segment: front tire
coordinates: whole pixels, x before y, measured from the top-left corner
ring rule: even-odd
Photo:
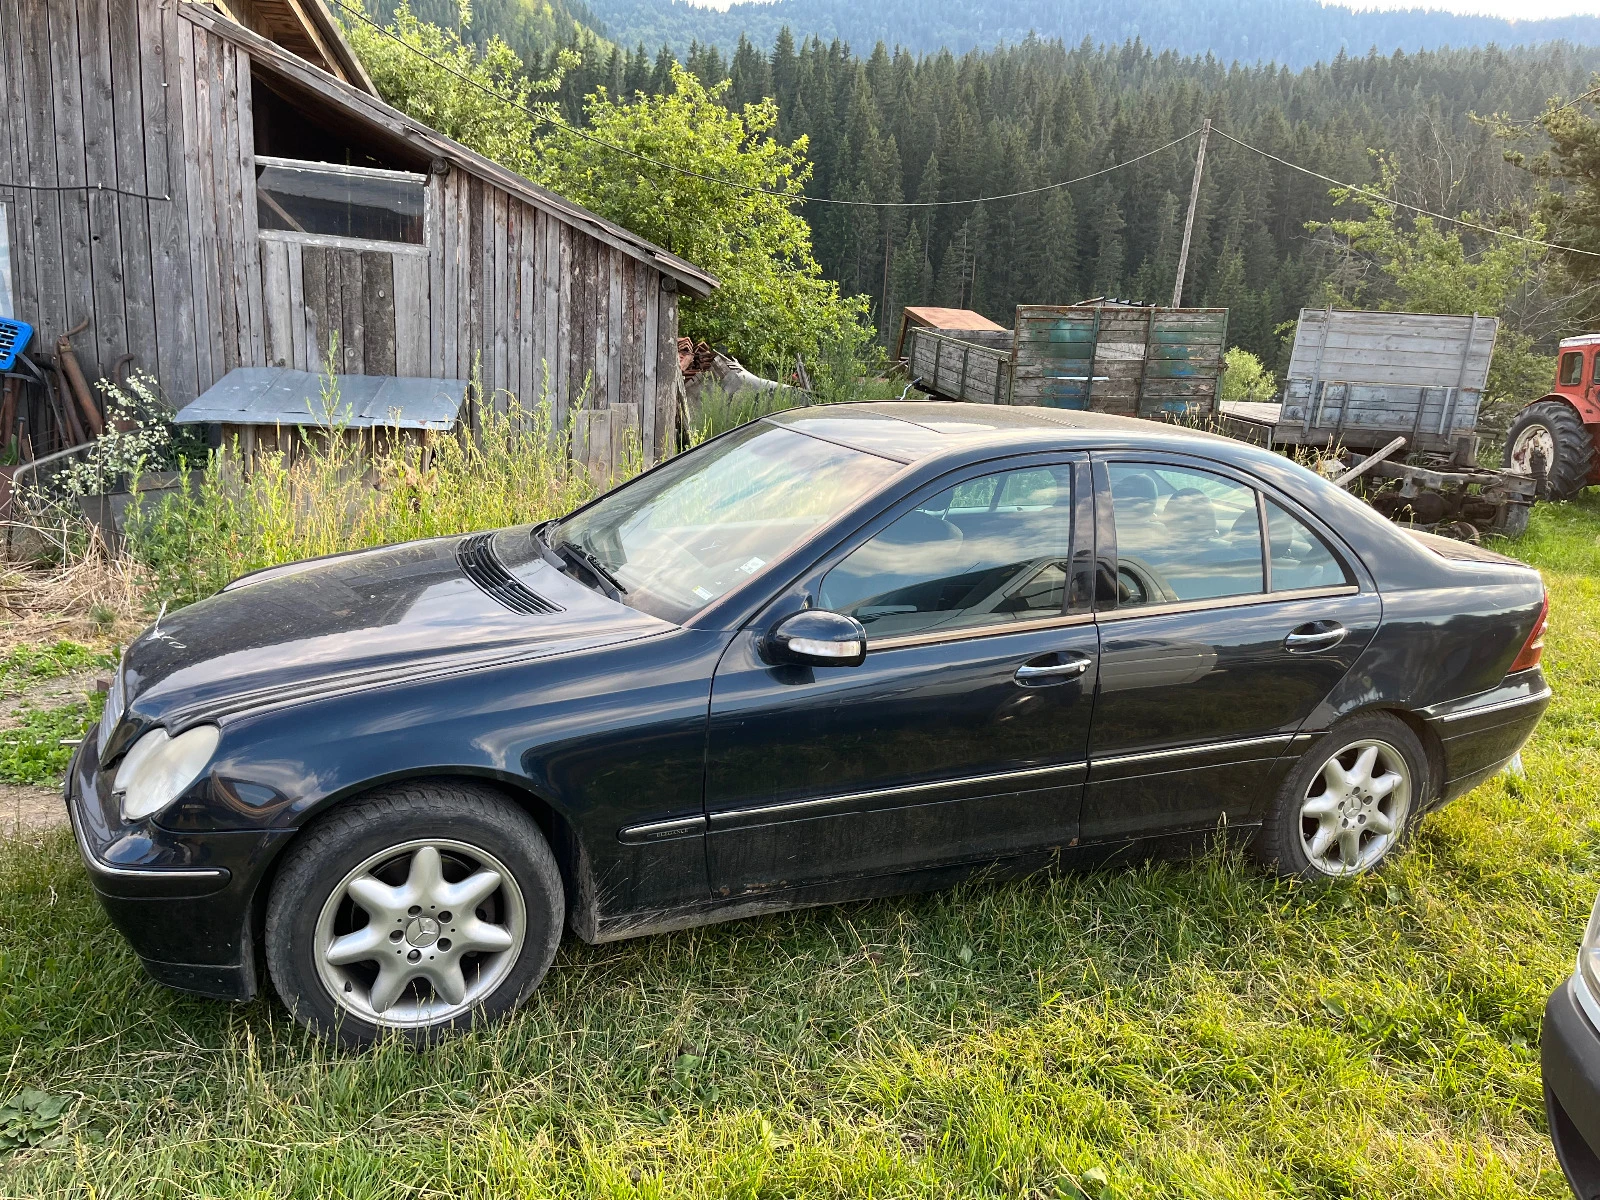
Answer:
[[[1567,500],[1575,497],[1587,484],[1594,466],[1595,449],[1593,439],[1576,410],[1570,404],[1557,400],[1538,401],[1521,411],[1510,426],[1505,443],[1504,468],[1511,473],[1526,476],[1534,475],[1534,459],[1536,455],[1544,457],[1546,476],[1544,499]]]
[[[1280,875],[1308,878],[1348,878],[1374,870],[1404,845],[1432,790],[1428,758],[1417,736],[1403,721],[1388,713],[1373,713],[1340,721],[1311,747],[1285,779],[1254,845],[1255,855]]]
[[[388,1029],[418,1045],[478,1021],[491,1021],[519,1005],[541,982],[558,948],[565,917],[563,882],[547,841],[533,819],[494,790],[470,783],[436,782],[389,788],[340,807],[314,823],[293,847],[271,890],[265,930],[266,957],[276,991],[298,1021],[323,1036],[352,1048],[364,1047]]]

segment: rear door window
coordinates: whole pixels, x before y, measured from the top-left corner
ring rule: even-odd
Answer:
[[[1119,608],[1215,599],[1265,592],[1263,549],[1255,489],[1208,472],[1156,464],[1112,463],[1108,465],[1117,547]]]
[[[1271,567],[1271,590],[1275,592],[1349,585],[1355,583],[1346,567],[1321,538],[1303,522],[1271,499],[1266,504]]]
[[[1012,623],[1059,615],[1064,611],[1070,556],[1073,472],[1069,465],[1056,465],[989,474],[953,486],[908,512],[834,566],[822,580],[820,603],[823,608],[855,616],[874,639],[928,631]]]

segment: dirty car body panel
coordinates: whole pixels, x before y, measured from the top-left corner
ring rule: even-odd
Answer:
[[[1508,672],[1543,609],[1543,584],[1533,570],[1489,552],[1424,543],[1289,461],[1249,445],[1156,423],[1067,411],[910,402],[801,409],[764,419],[761,425],[872,458],[872,484],[837,516],[806,529],[769,560],[755,555],[693,612],[615,594],[587,568],[550,553],[547,525],[412,543],[267,569],[160,620],[126,651],[107,718],[76,753],[65,790],[81,852],[104,907],[159,981],[234,999],[255,993],[261,910],[284,851],[325,812],[386,783],[464,777],[490,783],[533,814],[557,850],[574,933],[595,942],[753,913],[948,884],[977,870],[1096,860],[1148,841],[1258,825],[1276,787],[1307,746],[1340,718],[1374,709],[1402,714],[1438,758],[1438,803],[1469,788],[1515,755],[1549,701],[1540,671]],[[208,723],[221,731],[206,769],[176,800],[147,818],[123,819],[112,785],[121,757],[150,729],[180,733]],[[772,658],[770,632],[793,613],[848,601],[868,636],[860,665],[801,665]],[[1163,511],[1199,513],[1205,529],[1192,540],[1174,523],[1149,551],[1119,547],[1112,511],[1128,474],[1148,475]],[[907,530],[962,558],[961,607],[902,567]],[[1285,512],[1321,576],[1289,578],[1275,548]],[[1022,528],[1040,544],[1026,562],[989,568],[988,547]],[[1185,545],[1209,565],[1176,586],[1151,563]],[[1272,533],[1249,563],[1250,505]]]

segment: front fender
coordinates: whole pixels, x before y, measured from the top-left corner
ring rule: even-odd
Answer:
[[[207,784],[161,815],[160,823],[175,832],[300,829],[329,809],[391,782],[427,776],[480,777],[536,799],[564,819],[591,870],[596,907],[606,913],[703,899],[708,892],[702,847],[696,837],[625,846],[616,835],[626,825],[702,814],[706,726],[712,673],[729,635],[719,631],[683,629],[658,637],[541,660],[340,695],[226,720]]]

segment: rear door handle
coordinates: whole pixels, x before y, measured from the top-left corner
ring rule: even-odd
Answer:
[[[1031,662],[1018,667],[1014,676],[1017,683],[1023,686],[1042,686],[1067,682],[1084,674],[1089,668],[1091,661],[1087,655],[1075,652],[1045,656],[1059,661],[1051,662]]]
[[[1333,648],[1344,640],[1348,632],[1342,625],[1333,621],[1316,621],[1299,626],[1290,632],[1284,640],[1285,648],[1292,653],[1314,653]]]

